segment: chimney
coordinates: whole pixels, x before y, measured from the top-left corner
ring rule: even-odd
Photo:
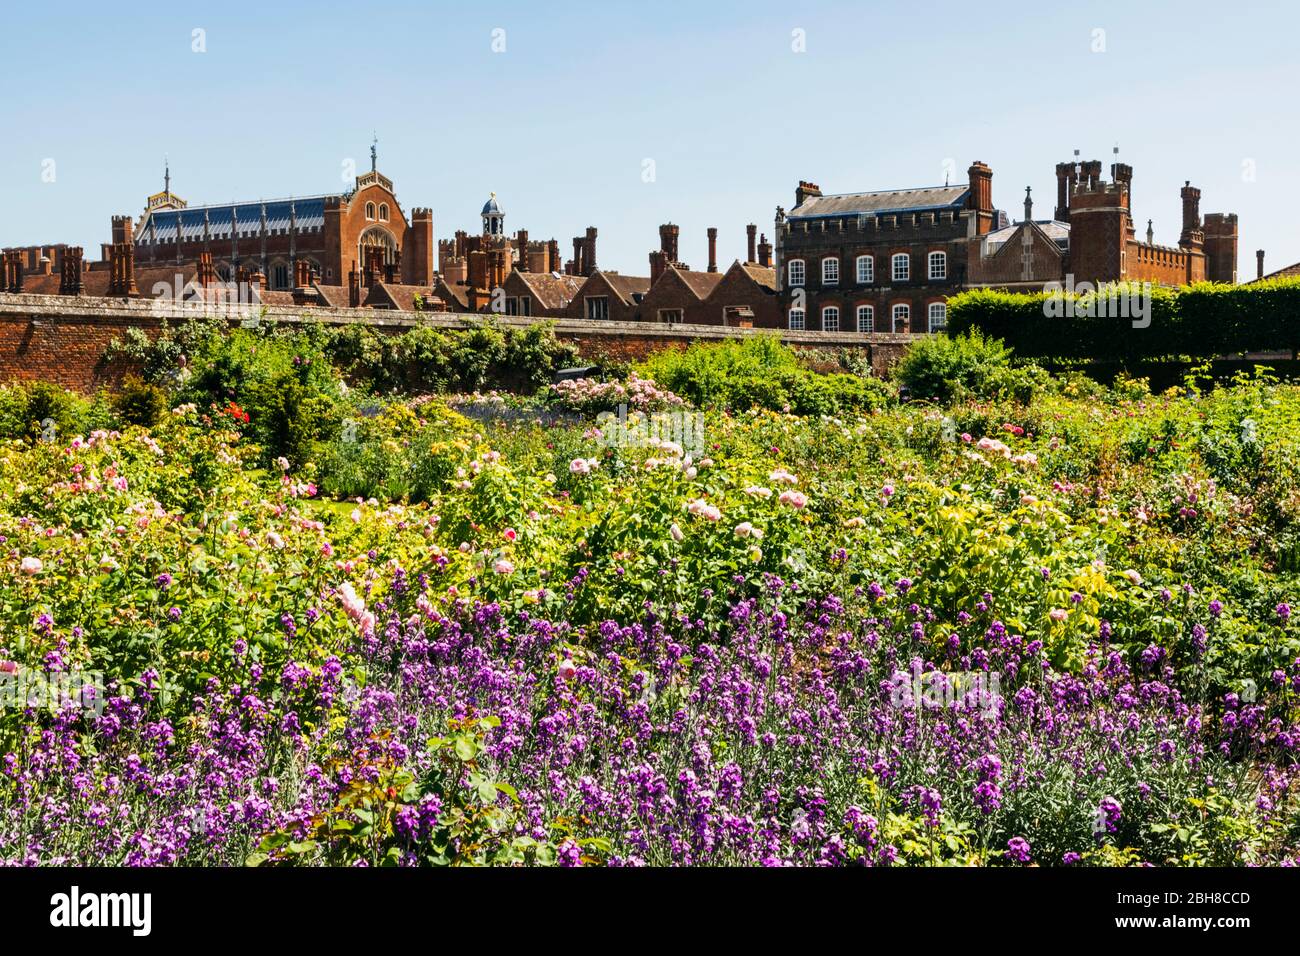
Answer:
[[[710,274],[718,272],[717,263],[717,251],[716,251],[718,231],[716,227],[709,227],[707,230],[708,244],[708,265],[707,270]]]
[[[115,242],[110,249],[110,282],[107,294],[114,297],[134,297],[138,295],[134,272],[134,245],[129,242]]]
[[[311,283],[310,264],[307,259],[299,259],[295,261],[295,271],[294,284],[295,288],[300,288],[304,289],[310,287]],[[210,260],[210,254],[208,258]]]
[[[249,302],[260,302],[261,298],[261,294],[265,286],[265,274],[260,271],[260,269],[256,269],[248,276],[249,298]]]
[[[650,280],[652,287],[666,270],[666,254],[660,250],[656,250],[649,253],[650,269]]]
[[[1057,163],[1056,170],[1058,187],[1057,196],[1057,203],[1054,213],[1054,217],[1058,222],[1069,222],[1069,212],[1070,198],[1074,185],[1077,180],[1077,167],[1074,162],[1068,163]]]
[[[758,246],[758,259],[759,265],[765,268],[772,268],[772,252],[773,248],[771,243],[767,241],[765,234],[763,234]]]
[[[976,161],[968,168],[969,184],[969,193],[966,207],[974,212],[974,235],[984,235],[992,230],[994,211],[991,190],[992,170],[981,161]]]
[[[1257,279],[1262,279],[1265,274],[1264,259],[1265,261],[1265,250],[1260,249],[1256,251],[1257,263]]]
[[[573,245],[573,274],[578,276],[587,275],[584,269],[583,259],[584,241],[582,237],[574,237],[572,241]]]
[[[1130,165],[1122,163],[1113,163],[1111,167],[1111,175],[1114,182],[1123,186],[1124,190],[1128,197],[1128,207],[1132,209],[1132,196],[1131,187],[1133,171]]]
[[[64,250],[59,294],[64,295],[83,295],[85,291],[84,282],[82,277],[83,259],[83,247],[69,247]]]
[[[112,217],[112,243],[116,244],[133,242],[132,219],[130,215],[118,215]]]
[[[1201,225],[1199,210],[1200,190],[1190,185],[1190,181],[1185,181],[1185,185],[1180,192],[1182,202],[1183,216],[1182,235],[1180,239],[1180,245],[1187,245],[1192,233],[1199,230]]]
[[[751,263],[756,262],[756,242],[757,228],[756,224],[748,224],[746,228],[747,234],[747,262]]]
[[[216,275],[212,260],[212,256],[210,252],[201,252],[199,255],[197,276],[200,287],[206,289],[215,283]],[[305,265],[305,262],[300,261],[300,265]]]
[[[357,309],[360,305],[360,277],[358,273],[356,260],[354,260],[348,275],[349,291],[349,306]]]
[[[660,226],[661,251],[665,254],[668,262],[674,263],[679,261],[678,250],[679,226],[669,223]]]
[[[807,198],[820,197],[822,194],[820,187],[816,184],[804,181],[800,181],[796,191],[796,207],[802,205]]]
[[[529,262],[529,242],[527,230],[520,229],[516,235],[516,247],[519,252],[517,269],[522,272],[531,272]]]
[[[587,227],[584,240],[583,257],[584,275],[592,275],[597,269],[596,247],[597,231],[596,227]]]
[[[562,264],[559,249],[558,241],[553,238],[548,241],[548,259],[549,271],[554,272],[558,272],[562,271]]]
[[[23,288],[23,267],[21,259],[21,252],[16,250],[3,252],[4,275],[0,290],[12,293],[21,293]]]

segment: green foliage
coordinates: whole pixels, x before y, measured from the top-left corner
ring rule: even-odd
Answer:
[[[119,419],[125,424],[150,427],[156,424],[170,408],[169,397],[166,391],[159,386],[146,381],[137,375],[128,375],[123,381],[118,393],[113,397],[113,408]]]
[[[110,400],[103,392],[89,399],[47,382],[33,382],[0,386],[0,438],[61,440],[78,435],[85,435],[96,429],[109,427],[114,417]]]
[[[637,372],[700,407],[713,407],[741,411],[757,408],[801,414],[838,414],[884,407],[892,400],[891,390],[883,382],[860,375],[844,373],[822,375],[803,366],[794,350],[784,345],[776,335],[756,335],[717,344],[695,344],[683,351],[667,350],[656,353],[638,366]]]
[[[1002,340],[1022,358],[1110,360],[1134,363],[1144,360],[1183,356],[1210,357],[1255,351],[1296,349],[1300,344],[1300,279],[1287,278],[1243,285],[1200,283],[1178,289],[1152,287],[1150,326],[1135,328],[1133,317],[1114,314],[1099,316],[1097,304],[1111,295],[1132,295],[1142,291],[1137,283],[1116,284],[1082,296],[1054,296],[1049,293],[1022,294],[987,290],[966,291],[949,300],[949,328],[954,334],[974,329]]]
[[[1012,367],[1010,350],[1000,341],[988,338],[976,331],[953,336],[942,334],[924,336],[911,345],[893,371],[896,381],[910,389],[913,397],[944,402],[967,398],[1012,398],[1026,404],[1032,399],[1035,389],[1045,384],[1046,376],[1037,366]]]

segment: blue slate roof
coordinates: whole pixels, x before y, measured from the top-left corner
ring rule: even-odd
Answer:
[[[919,188],[809,197],[800,205],[790,211],[789,219],[807,219],[853,215],[882,215],[930,210],[959,209],[964,207],[970,186],[964,184],[953,186],[919,187]]]
[[[259,201],[151,211],[145,217],[135,238],[139,242],[146,242],[154,235],[159,242],[175,242],[178,225],[183,241],[203,240],[205,212],[208,219],[210,240],[231,239],[232,213],[241,239],[260,236],[262,209],[265,204],[268,235],[288,231],[291,226],[290,208],[292,203],[298,229],[302,232],[323,227],[326,195],[289,200]]]

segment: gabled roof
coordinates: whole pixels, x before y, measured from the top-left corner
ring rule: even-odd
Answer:
[[[1259,282],[1268,280],[1295,277],[1300,277],[1300,263],[1296,263],[1252,281]]]
[[[598,271],[591,278],[601,277],[620,297],[627,304],[634,304],[650,290],[650,279],[646,277],[625,276],[615,272]]]
[[[382,282],[377,282],[370,288],[364,304],[371,307],[385,307],[407,312],[416,311],[415,301],[418,296],[422,305],[433,298],[431,290],[424,286]]]
[[[1069,247],[1070,227],[1068,223],[1052,220],[1035,220],[1032,224],[1051,241],[1061,248],[1065,249]],[[990,245],[1003,245],[1014,236],[1025,223],[1021,221],[993,231],[987,234],[985,238]]]
[[[569,304],[583,284],[583,277],[561,274],[524,272],[517,269],[513,274],[531,290],[541,306],[548,309],[561,309]]]
[[[329,285],[315,282],[312,287],[324,305],[333,308],[350,308],[348,286],[338,285]]]
[[[789,212],[789,219],[805,219],[854,215],[877,215],[928,210],[957,209],[964,207],[969,191],[969,185],[939,186],[809,197]]]
[[[452,284],[447,282],[445,278],[439,277],[434,282],[433,293],[453,302],[463,310],[468,309],[468,294],[469,286],[465,284]]]
[[[691,290],[701,301],[707,298],[721,281],[723,277],[723,273],[717,272],[712,273],[678,269],[669,265],[668,270],[676,272]]]
[[[737,263],[733,268],[738,267],[758,284],[772,291],[777,289],[775,268],[766,267],[752,263]]]

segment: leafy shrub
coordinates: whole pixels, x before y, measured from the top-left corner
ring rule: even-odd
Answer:
[[[113,408],[122,423],[150,427],[157,423],[170,408],[168,393],[159,386],[146,381],[137,375],[128,375],[123,381],[118,393],[113,397]]]
[[[884,407],[892,398],[888,385],[864,376],[847,374],[822,375],[803,366],[794,350],[784,345],[776,335],[756,335],[716,344],[695,343],[684,351],[663,350],[638,365],[638,371],[699,407],[715,407],[740,411],[758,408],[802,414],[839,414],[851,411]]]
[[[1034,366],[1019,368],[1012,366],[1010,351],[1002,342],[987,338],[976,331],[955,336],[940,334],[925,336],[914,342],[893,370],[895,379],[911,390],[912,397],[947,402],[960,398],[989,398],[1010,397],[1027,404],[1038,387],[1046,381],[1046,374]]]

